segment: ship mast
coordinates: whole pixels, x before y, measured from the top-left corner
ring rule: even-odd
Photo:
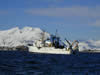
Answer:
[[[44,47],[45,45],[45,30],[43,30],[42,37],[42,41]]]
[[[56,28],[56,31],[55,36],[58,37],[58,30]]]

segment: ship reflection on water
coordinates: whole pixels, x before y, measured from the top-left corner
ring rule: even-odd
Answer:
[[[92,75],[99,75],[100,73],[100,53],[81,53],[78,55],[69,55],[65,54],[67,55],[57,54],[38,54],[25,52],[17,51],[0,51],[0,75],[89,75],[87,74]]]

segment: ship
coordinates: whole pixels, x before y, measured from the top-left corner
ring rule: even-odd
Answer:
[[[62,41],[60,37],[58,36],[57,35],[57,31],[55,35],[51,35],[49,39],[48,37],[45,41],[44,37],[45,39],[45,31],[43,31],[42,36],[42,38],[38,40],[33,42],[33,44],[29,45],[28,44],[28,48],[29,52],[37,53],[48,54],[75,54],[79,52],[78,45],[78,41],[75,40],[72,44],[66,39],[65,39],[69,46],[68,46],[63,42]],[[73,49],[73,45],[76,44],[76,45]]]

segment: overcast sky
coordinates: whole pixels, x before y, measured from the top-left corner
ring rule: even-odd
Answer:
[[[56,29],[58,29],[59,35],[64,38],[65,37],[69,38],[67,39],[73,39],[71,40],[78,39],[91,39],[100,40],[100,0],[0,0],[0,30],[11,29],[9,28],[17,27],[22,28],[26,26],[37,27],[38,27],[47,31],[50,33],[55,33]]]

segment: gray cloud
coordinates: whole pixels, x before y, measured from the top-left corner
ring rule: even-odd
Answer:
[[[90,23],[91,25],[96,26],[100,26],[100,19],[96,19],[96,20]]]
[[[43,16],[52,16],[63,17],[70,16],[74,17],[75,16],[80,17],[84,16],[82,17],[95,17],[93,18],[98,17],[100,17],[100,9],[91,8],[87,7],[74,6],[72,7],[57,8],[41,8],[29,9],[25,11],[29,14]]]
[[[100,20],[96,20],[96,24],[94,25],[99,26],[100,26]]]
[[[60,8],[62,7],[50,8],[39,8],[29,9],[25,10],[25,13],[30,14],[34,16],[43,16],[58,17],[69,18],[69,17],[73,18],[80,19],[84,22],[84,21],[89,22],[87,24],[89,25],[100,26],[100,19],[98,21],[98,18],[100,18],[100,10],[100,6],[93,7],[79,6],[71,6],[73,7],[68,7]]]
[[[8,14],[8,11],[4,10],[0,10],[0,15],[4,15]]]
[[[54,2],[63,2],[65,0],[45,0],[43,1]]]

